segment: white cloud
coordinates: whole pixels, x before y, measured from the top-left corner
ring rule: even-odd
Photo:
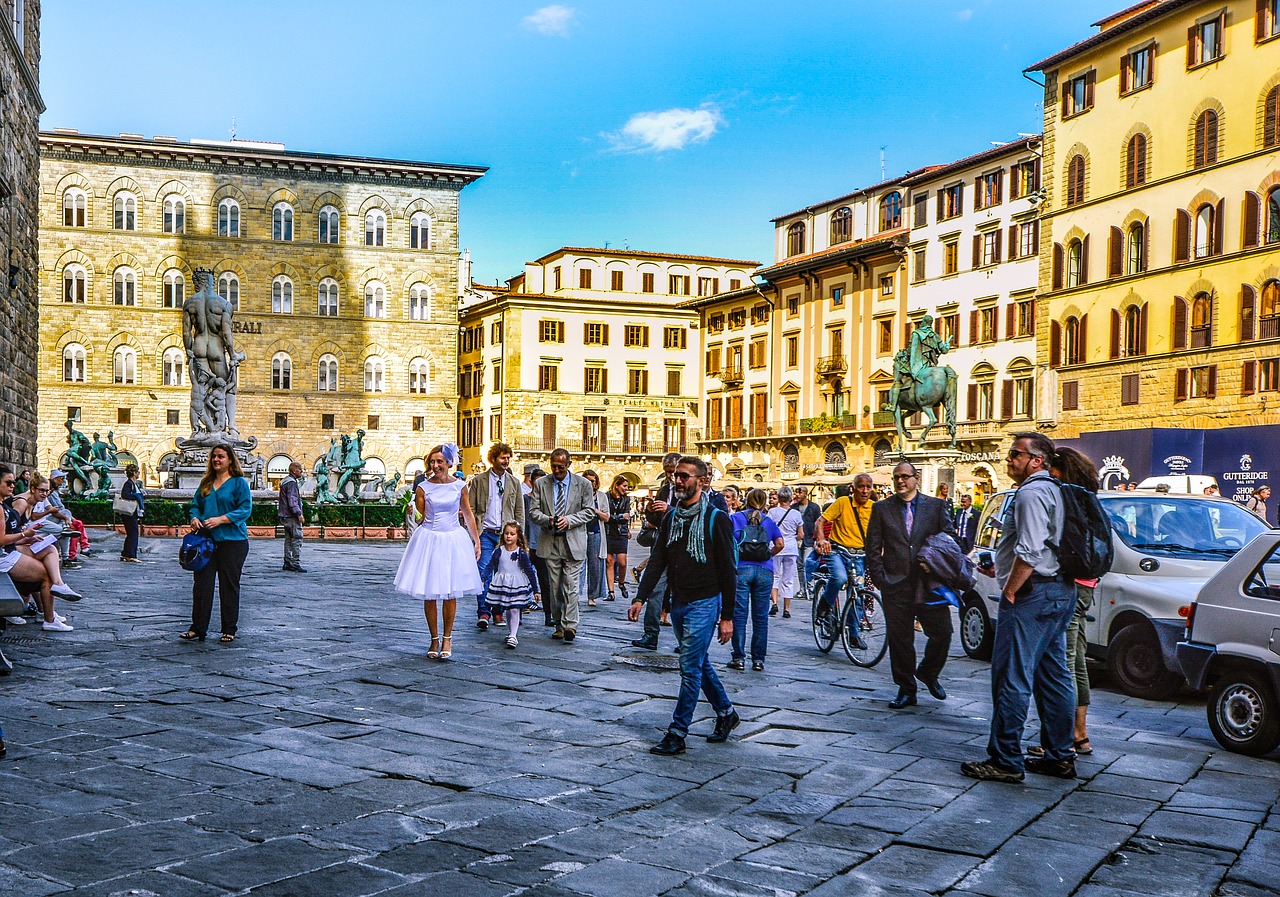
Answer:
[[[568,37],[571,30],[577,23],[577,13],[573,8],[558,4],[552,4],[539,9],[522,20],[524,27],[547,36]]]
[[[972,8],[965,8],[956,13],[956,18],[960,21],[968,21],[972,19],[974,12]]]
[[[661,152],[669,150],[680,150],[691,144],[705,142],[710,139],[725,121],[717,106],[705,104],[696,109],[675,108],[662,111],[637,113],[631,117],[619,131],[605,135],[612,143],[616,150],[627,152]]]

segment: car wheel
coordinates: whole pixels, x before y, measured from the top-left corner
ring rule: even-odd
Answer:
[[[1262,756],[1280,747],[1280,705],[1270,684],[1261,676],[1251,671],[1229,671],[1212,685],[1206,707],[1208,723],[1217,741],[1229,751],[1252,756]]]
[[[966,655],[973,659],[987,661],[991,660],[994,637],[994,628],[986,610],[982,605],[980,598],[975,601],[966,601],[960,612],[960,634],[962,647]]]
[[[1158,638],[1149,624],[1135,623],[1120,630],[1112,639],[1108,647],[1107,668],[1120,690],[1127,695],[1152,700],[1159,700],[1171,697],[1178,691],[1184,678],[1166,667]]]

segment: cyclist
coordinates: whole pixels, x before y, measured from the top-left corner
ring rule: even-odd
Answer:
[[[873,483],[870,474],[862,473],[855,477],[851,495],[840,496],[824,512],[821,518],[831,524],[829,538],[823,533],[823,527],[818,527],[815,540],[815,552],[810,561],[816,569],[819,555],[826,557],[830,576],[821,603],[821,611],[830,606],[845,587],[851,575],[863,572],[865,560],[862,554],[873,504]]]

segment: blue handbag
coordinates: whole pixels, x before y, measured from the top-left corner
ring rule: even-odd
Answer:
[[[198,532],[192,532],[185,535],[180,546],[179,561],[180,565],[184,570],[195,572],[204,568],[210,560],[214,551],[215,543],[210,537]]]

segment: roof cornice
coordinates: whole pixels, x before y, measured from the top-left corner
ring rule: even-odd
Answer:
[[[1074,57],[1108,43],[1156,20],[1172,14],[1184,7],[1203,0],[1162,0],[1154,6],[1083,40],[1026,68],[1023,72],[1043,72],[1056,68],[1062,63]],[[1101,21],[1108,21],[1110,17]]]
[[[782,277],[819,270],[834,265],[861,261],[866,257],[885,252],[900,254],[905,251],[909,235],[904,228],[896,231],[867,240],[787,260],[770,267],[757,270],[755,276],[763,278],[770,284],[778,282]]]

